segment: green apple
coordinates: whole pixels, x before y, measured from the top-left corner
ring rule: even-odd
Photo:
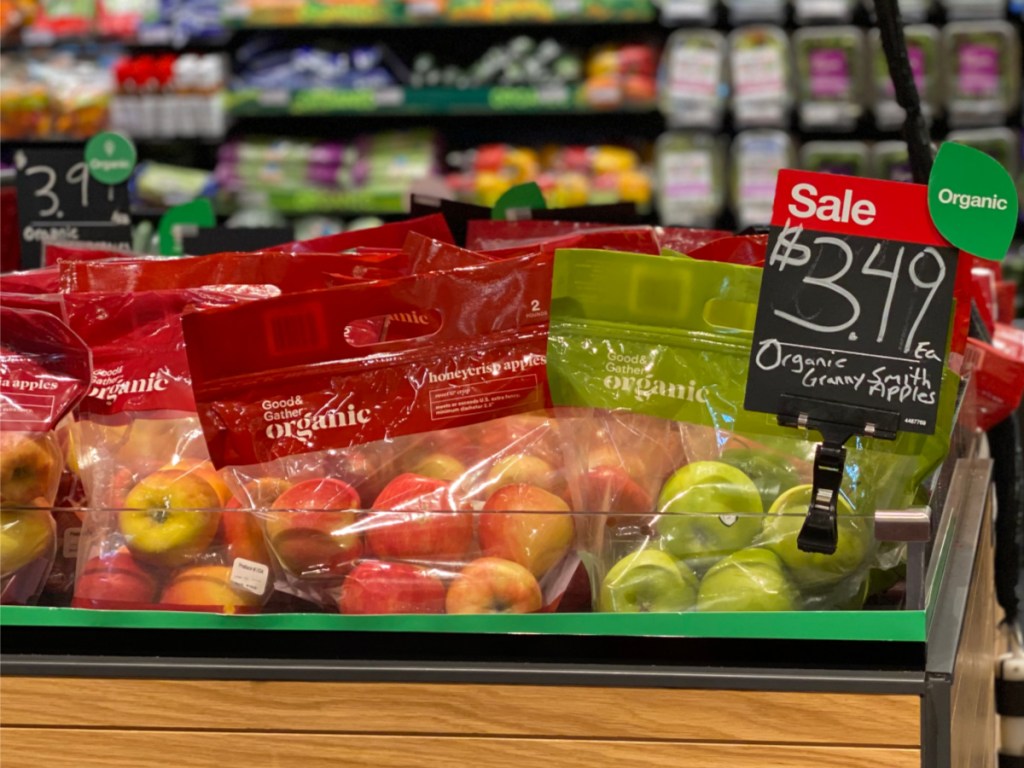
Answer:
[[[805,552],[799,549],[797,542],[811,499],[812,485],[802,485],[789,490],[776,500],[765,519],[762,541],[765,547],[777,554],[790,571],[795,582],[804,590],[815,591],[830,588],[852,574],[862,565],[870,551],[872,536],[870,520],[854,516],[852,507],[845,497],[840,496],[838,506],[838,537],[836,553],[830,554]]]
[[[709,570],[700,583],[697,600],[697,609],[701,611],[788,611],[797,610],[799,605],[799,593],[788,578],[781,560],[770,551],[760,548],[749,548],[738,551],[718,562]]]
[[[835,607],[835,610],[861,610],[864,606],[870,594],[871,580],[869,576],[865,576],[860,582],[852,595],[844,596]]]
[[[903,560],[891,568],[875,567],[871,568],[868,575],[869,585],[868,597],[881,594],[889,590],[898,583],[906,578],[906,561]],[[893,542],[885,542],[880,544],[876,559],[880,561],[888,554],[885,550],[891,550],[891,545],[897,544]]]
[[[659,518],[656,523],[660,547],[678,561],[684,561],[699,570],[704,570],[722,557],[750,545],[761,530],[763,509],[758,488],[744,472],[723,462],[699,461],[685,465],[669,477],[662,489],[658,501]]]
[[[721,461],[743,471],[754,483],[760,492],[763,510],[767,510],[782,493],[800,484],[800,477],[792,465],[779,455],[761,450],[746,448],[733,448],[724,452],[721,457]]]
[[[626,555],[613,566],[604,579],[600,591],[599,610],[605,612],[678,612],[692,609],[695,603],[698,584],[697,576],[684,564],[675,562],[667,553],[653,549],[644,549]]]

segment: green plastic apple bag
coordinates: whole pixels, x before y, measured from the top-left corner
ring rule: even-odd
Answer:
[[[185,335],[200,417],[212,459],[243,503],[259,513],[274,560],[276,588],[322,608],[348,614],[521,613],[555,609],[577,565],[574,519],[566,499],[569,486],[557,424],[544,410],[549,403],[545,359],[552,256],[534,254],[491,263],[280,297],[231,309],[195,313],[184,319]],[[422,331],[385,339],[355,339],[347,330],[352,324],[383,316],[399,317]]]
[[[958,380],[947,368],[941,390],[937,432],[932,436],[902,433],[892,442],[859,437],[850,441],[842,486],[838,548],[833,556],[800,552],[795,543],[809,504],[816,433],[779,427],[771,415],[746,411],[743,405],[753,324],[761,277],[760,268],[691,259],[666,253],[660,256],[572,249],[555,252],[547,366],[554,405],[593,409],[589,417],[573,419],[564,429],[574,432],[568,443],[578,467],[593,468],[595,454],[603,456],[615,481],[579,483],[575,506],[599,514],[579,517],[579,546],[589,571],[596,609],[606,611],[783,610],[861,607],[871,567],[894,567],[901,553],[891,548],[880,550],[873,537],[874,510],[909,506],[921,482],[938,465],[947,450]]]

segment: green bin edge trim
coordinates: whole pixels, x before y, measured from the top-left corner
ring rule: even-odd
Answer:
[[[422,615],[356,616],[333,614],[280,614],[228,615],[200,612],[144,611],[111,611],[50,607],[0,606],[0,627],[95,627],[127,629],[338,631],[629,636],[804,640],[924,642],[926,638],[925,611],[845,611],[757,613],[605,614],[601,613],[506,615]]]

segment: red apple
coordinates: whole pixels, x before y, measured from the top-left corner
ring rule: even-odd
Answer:
[[[139,608],[157,601],[158,583],[153,574],[135,560],[127,549],[123,548],[106,557],[100,556],[94,557],[87,561],[81,576],[76,581],[74,593],[74,603],[81,607],[123,606]]]
[[[229,565],[236,557],[269,565],[270,560],[262,529],[255,514],[234,508],[224,509],[221,514],[218,540],[223,542],[227,561]]]
[[[587,459],[588,469],[604,468],[608,467],[619,468],[630,478],[643,477],[649,471],[639,453],[626,450],[621,451],[614,445],[610,443],[605,443],[592,449],[589,453]]]
[[[588,511],[601,512],[613,512],[625,514],[651,514],[654,510],[654,502],[652,496],[639,485],[622,468],[613,466],[601,466],[590,469],[584,476],[582,484],[583,496]]]
[[[129,492],[135,484],[135,476],[128,467],[123,466],[114,469],[108,481],[108,488],[105,497],[111,508],[123,508]]]
[[[457,507],[447,482],[406,472],[392,480],[383,490],[374,502],[373,509],[388,512],[372,515],[367,532],[367,539],[370,550],[379,557],[390,559],[418,559],[463,561],[473,546],[473,519],[471,514],[455,511]]]
[[[394,460],[392,454],[393,450],[390,445],[378,443],[372,446],[363,446],[346,450],[328,457],[325,461],[327,474],[348,484],[358,492],[361,498],[374,498],[384,486],[387,476],[379,468],[390,466]]]
[[[250,507],[256,508],[269,507],[294,484],[290,480],[276,477],[264,477],[253,479],[244,485],[245,495],[242,501],[237,502],[238,507],[243,506],[243,502]],[[233,505],[229,503],[227,507],[231,508]]]
[[[74,551],[68,551],[69,538],[81,534],[82,523],[77,510],[54,508],[53,517],[56,524],[56,540],[57,544],[54,564],[47,579],[46,588],[47,593],[63,594],[71,591],[74,585],[76,564],[76,557]]]
[[[480,547],[485,555],[513,561],[525,567],[539,579],[566,554],[574,539],[574,525],[569,506],[561,498],[533,485],[516,484],[505,486],[493,494],[486,502],[479,523]]]
[[[446,599],[446,612],[452,614],[519,613],[528,613],[540,610],[543,601],[539,584],[529,570],[515,562],[495,557],[484,557],[474,561],[465,567],[450,586]]]
[[[362,543],[359,531],[355,529],[357,514],[349,510],[359,509],[360,497],[350,485],[328,477],[303,481],[289,488],[276,499],[266,521],[266,530],[270,545],[282,565],[293,575],[335,577],[342,575],[362,552]]]
[[[445,589],[443,581],[426,568],[409,564],[378,561],[363,561],[345,579],[338,605],[342,614],[436,614],[445,612]]]

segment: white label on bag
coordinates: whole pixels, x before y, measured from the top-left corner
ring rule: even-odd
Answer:
[[[672,152],[663,158],[664,188],[666,196],[673,201],[681,201],[705,203],[712,195],[713,176],[711,155],[707,150]]]
[[[671,127],[685,127],[689,128],[696,127],[708,128],[715,127],[719,121],[719,114],[713,103],[682,102],[682,103],[672,102],[672,112],[667,119]]]
[[[797,0],[796,5],[797,18],[802,21],[815,20],[845,20],[849,18],[851,10],[850,5],[846,0]]]
[[[786,89],[784,64],[782,59],[783,53],[776,45],[763,45],[748,49],[734,50],[732,56],[733,84],[736,98],[742,100],[754,98],[761,99],[783,99]]]
[[[806,103],[801,106],[801,118],[803,123],[808,126],[843,126],[853,123],[855,119],[850,115],[851,110],[847,104],[823,102],[819,103]]]
[[[670,83],[672,98],[713,99],[717,95],[721,78],[721,70],[722,56],[718,51],[684,46],[679,46],[671,52],[672,71]]]
[[[662,17],[664,21],[687,21],[712,19],[712,3],[708,0],[665,0],[662,4]]]
[[[787,122],[786,111],[782,103],[775,101],[740,101],[735,104],[736,121],[743,126],[782,126]]]
[[[663,152],[660,161],[662,192],[662,212],[669,223],[684,226],[705,226],[714,217],[717,204],[714,187],[713,161],[711,151],[699,149]]]
[[[77,558],[81,533],[81,528],[70,528],[65,530],[62,543],[62,554],[65,559],[73,559]]]
[[[242,558],[234,558],[230,579],[231,583],[240,588],[258,595],[263,595],[267,586],[269,575],[269,567],[261,563]]]
[[[748,226],[752,224],[768,224],[771,217],[779,169],[786,167],[788,160],[786,153],[783,149],[767,148],[752,148],[739,157],[737,165],[739,196],[738,208],[740,212],[741,226]]]

